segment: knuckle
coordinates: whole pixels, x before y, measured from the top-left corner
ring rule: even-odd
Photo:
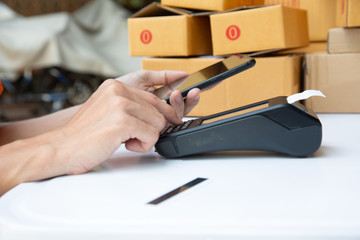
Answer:
[[[120,96],[115,98],[111,101],[111,105],[116,109],[122,110],[123,111],[127,111],[132,105],[130,100],[124,97]]]
[[[160,72],[160,76],[163,77],[161,78],[165,80],[165,85],[169,84],[169,80],[168,76],[169,72],[168,70],[164,70]]]
[[[114,85],[113,87],[116,93],[119,94],[124,94],[125,91],[126,93],[126,87],[124,83],[120,82],[115,80]]]
[[[118,95],[120,94],[120,95],[124,93],[126,90],[125,84],[117,80],[113,79],[109,79],[105,81],[104,82],[103,84],[106,89],[106,90]]]
[[[115,84],[116,81],[117,83],[117,80],[113,79],[108,79],[104,81],[102,85],[103,86],[107,87],[111,86]]]
[[[161,132],[165,126],[166,126],[167,122],[165,118],[161,113],[157,112],[158,113],[152,114],[153,119],[151,123],[151,124],[157,131],[157,133]]]
[[[105,92],[104,94],[110,96],[120,96],[125,94],[126,90],[124,83],[114,79],[108,79],[104,81],[99,88],[100,91]]]

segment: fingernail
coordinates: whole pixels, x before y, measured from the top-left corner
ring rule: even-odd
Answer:
[[[179,103],[182,101],[182,96],[177,96],[175,99],[176,102]]]
[[[200,99],[200,94],[198,94],[195,98],[194,100],[197,101]]]

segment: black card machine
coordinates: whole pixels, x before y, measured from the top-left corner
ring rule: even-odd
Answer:
[[[163,130],[155,147],[157,152],[161,155],[169,158],[173,158],[208,152],[243,150],[255,150],[276,152],[301,157],[305,157],[313,153],[320,147],[322,139],[322,127],[321,123],[316,115],[312,110],[297,102],[289,104],[286,97],[278,97],[226,111],[204,117],[198,118],[185,122],[181,125],[177,126],[170,126]]]

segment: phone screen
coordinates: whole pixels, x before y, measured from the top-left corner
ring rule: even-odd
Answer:
[[[182,91],[188,89],[201,83],[209,79],[236,67],[244,64],[248,62],[251,58],[244,56],[241,57],[234,55],[201,70],[188,75],[188,76],[175,81],[156,90],[156,94],[161,98],[165,98],[169,96],[173,90],[178,90]]]

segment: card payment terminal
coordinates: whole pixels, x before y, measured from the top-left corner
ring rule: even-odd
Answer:
[[[276,152],[300,157],[304,157],[313,153],[320,147],[322,139],[322,127],[321,123],[316,115],[312,110],[297,102],[289,104],[286,97],[281,96],[219,113],[187,121],[178,126],[170,126],[162,131],[159,139],[155,147],[157,152],[161,155],[169,158],[173,158],[209,152],[243,150],[255,150]]]

